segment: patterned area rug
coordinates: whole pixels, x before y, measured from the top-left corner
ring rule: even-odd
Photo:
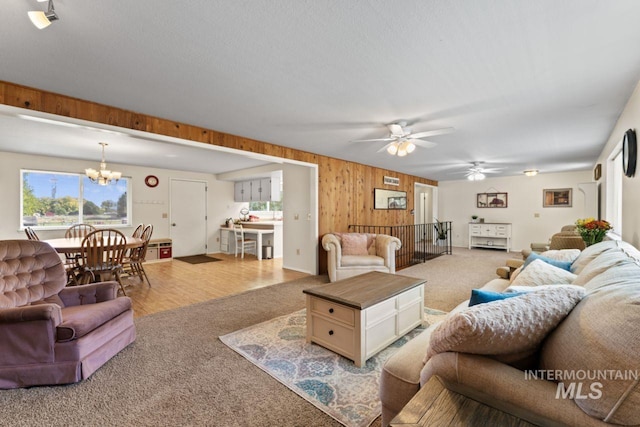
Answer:
[[[344,425],[350,427],[367,427],[382,413],[379,398],[379,381],[381,368],[386,360],[399,348],[422,331],[424,327],[418,327],[367,361],[363,368],[357,368],[353,362],[318,345],[306,343],[306,310],[303,309],[220,337],[221,341],[302,397]],[[425,308],[425,326],[442,319],[446,313],[441,311]]]

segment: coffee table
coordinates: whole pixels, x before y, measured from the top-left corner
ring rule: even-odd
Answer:
[[[354,361],[356,367],[362,367],[368,359],[423,322],[424,298],[424,280],[400,275],[378,272],[371,272],[302,291],[306,294],[307,306],[306,316],[307,324],[306,340],[320,345]]]

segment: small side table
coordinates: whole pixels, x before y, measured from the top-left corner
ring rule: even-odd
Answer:
[[[397,416],[391,421],[390,426],[395,427],[405,427],[436,426],[440,427],[455,426],[500,426],[523,427],[535,427],[533,424],[509,414],[498,410],[446,389],[436,377],[432,377],[407,404]]]

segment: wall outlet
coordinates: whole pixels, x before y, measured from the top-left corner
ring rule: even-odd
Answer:
[[[166,213],[162,213],[162,217],[163,219],[167,219],[168,218],[168,214]]]
[[[534,218],[539,218],[540,216],[540,214],[538,213],[534,213]]]
[[[294,220],[299,220],[299,214],[295,213],[297,214],[294,214]]]
[[[300,253],[300,249],[296,249],[296,254],[299,255],[300,255],[301,251]]]

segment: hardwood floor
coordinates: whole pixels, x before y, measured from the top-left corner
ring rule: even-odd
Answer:
[[[177,260],[145,263],[144,267],[151,283],[151,287],[134,277],[124,279],[127,295],[132,298],[135,317],[140,317],[153,313],[239,293],[273,284],[310,276],[307,274],[282,268],[282,258],[258,261],[254,256],[248,256],[243,259],[224,254],[215,254],[214,257],[223,261],[193,264]]]

